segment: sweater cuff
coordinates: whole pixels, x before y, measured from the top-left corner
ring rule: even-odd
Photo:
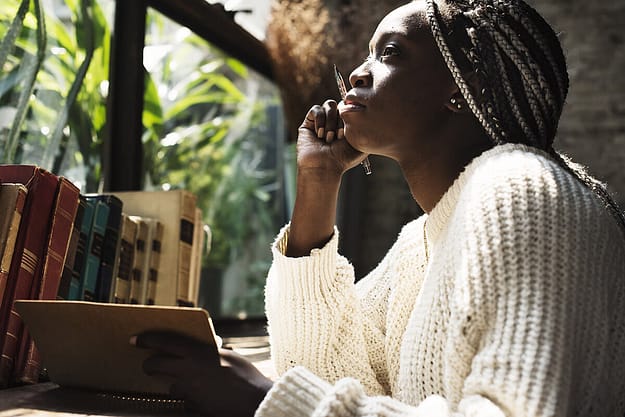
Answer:
[[[316,248],[311,250],[309,255],[300,257],[288,257],[285,255],[288,239],[290,224],[286,224],[281,230],[272,246],[273,262],[272,268],[279,272],[277,276],[291,277],[295,276],[300,277],[314,276],[319,277],[325,277],[330,287],[335,285],[338,250],[339,234],[338,229],[334,226],[334,233],[328,242],[321,248]]]
[[[297,366],[287,371],[273,386],[261,403],[255,414],[255,417],[307,417],[311,416],[322,400],[332,388],[330,384],[319,378],[303,367]]]

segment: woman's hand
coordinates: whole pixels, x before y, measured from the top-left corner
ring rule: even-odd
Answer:
[[[328,100],[322,105],[315,105],[308,112],[298,130],[297,151],[298,170],[301,172],[309,170],[315,171],[321,170],[330,175],[335,174],[341,176],[344,172],[360,163],[367,156],[352,147],[345,139],[343,124],[337,109],[337,102],[333,100]]]
[[[344,135],[343,123],[339,115],[336,100],[327,100],[322,106],[316,105],[309,110],[298,131],[297,150],[297,166],[298,170],[295,202],[290,224],[290,230],[285,254],[290,257],[307,256],[313,248],[320,248],[327,243],[333,234],[336,215],[336,209],[341,178],[344,172],[360,163],[367,156],[352,147],[347,141]]]
[[[272,385],[272,381],[267,378],[243,357],[230,350],[218,348],[177,333],[161,332],[147,332],[137,336],[134,342],[140,348],[154,349],[156,353],[144,361],[143,368],[148,375],[171,377],[174,381],[170,388],[170,395],[185,400],[185,407],[190,411],[210,416],[241,417],[251,417]]]

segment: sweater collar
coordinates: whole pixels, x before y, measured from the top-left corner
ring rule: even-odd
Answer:
[[[474,172],[487,160],[495,156],[517,150],[527,151],[535,153],[541,153],[541,151],[522,144],[516,144],[510,143],[495,146],[485,151],[473,159],[463,170],[447,190],[439,201],[426,217],[425,223],[427,238],[432,244],[436,242],[441,232],[447,223],[457,203],[461,191]]]

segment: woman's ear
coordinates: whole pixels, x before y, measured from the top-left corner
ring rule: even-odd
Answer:
[[[445,105],[445,107],[449,110],[455,113],[466,113],[471,111],[466,100],[456,85]],[[481,98],[481,89],[478,78],[474,71],[466,73],[462,75],[469,88],[474,99],[479,102]]]
[[[467,102],[459,91],[457,91],[446,101],[445,106],[449,111],[456,113],[463,113],[470,109],[468,109]]]

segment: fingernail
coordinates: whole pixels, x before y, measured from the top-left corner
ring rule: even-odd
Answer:
[[[340,128],[338,129],[337,138],[340,139],[344,139],[345,135],[344,137],[344,128]]]
[[[134,335],[130,337],[129,342],[131,345],[136,346],[137,342],[137,337],[138,336]]]
[[[323,138],[325,131],[326,130],[322,127],[321,126],[318,130],[318,137],[319,139]]]
[[[335,132],[333,131],[329,131],[326,136],[326,142],[328,142],[328,143],[333,141],[335,134]]]

